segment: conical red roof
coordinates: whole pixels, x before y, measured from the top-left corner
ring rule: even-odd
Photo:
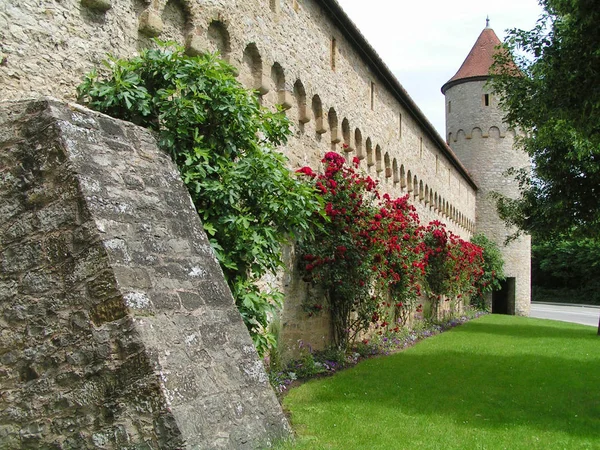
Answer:
[[[490,68],[494,61],[493,56],[496,51],[496,47],[502,43],[493,30],[487,26],[481,33],[465,60],[458,71],[442,88],[442,93],[445,93],[446,89],[453,85],[458,84],[463,80],[482,77],[488,77]]]

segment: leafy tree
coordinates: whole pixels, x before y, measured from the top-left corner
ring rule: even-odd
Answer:
[[[506,119],[510,125],[529,132],[517,142],[531,157],[533,164],[533,174],[522,171],[516,174],[521,183],[522,197],[516,200],[500,198],[499,205],[502,217],[526,232],[543,234],[566,232],[598,236],[600,221],[600,86],[597,81],[600,77],[600,8],[595,0],[541,0],[545,11],[534,29],[527,31],[516,29],[510,30],[504,44],[508,52],[497,52],[493,72],[492,85],[501,96],[501,103],[507,112]]]
[[[600,240],[588,238],[578,238],[578,239],[558,237],[535,243],[532,247],[532,279],[534,299],[543,300],[561,296],[560,301],[579,303],[600,304]]]
[[[533,164],[532,174],[522,171],[516,174],[521,186],[521,197],[515,200],[499,197],[498,204],[501,217],[525,231],[543,236],[562,233],[582,236],[599,237],[600,221],[600,86],[597,81],[600,77],[600,9],[596,0],[540,0],[545,11],[534,29],[527,31],[515,29],[510,31],[504,44],[505,52],[498,52],[492,70],[495,75],[492,79],[493,88],[501,95],[501,103],[507,112],[506,119],[511,126],[521,128],[529,133],[517,142],[531,157]]]
[[[313,221],[313,211],[321,206],[313,188],[297,180],[286,167],[287,159],[274,148],[285,143],[290,133],[288,121],[283,113],[270,111],[260,106],[254,93],[244,89],[234,76],[234,68],[214,55],[186,56],[182,47],[169,43],[142,52],[140,56],[125,60],[109,58],[101,75],[94,71],[88,75],[78,89],[80,101],[92,108],[158,131],[160,146],[169,152],[178,167],[204,225],[243,318],[260,353],[274,343],[274,337],[266,332],[269,316],[282,302],[282,293],[259,290],[257,282],[268,273],[275,273],[282,264],[280,247],[298,232],[308,232]]]

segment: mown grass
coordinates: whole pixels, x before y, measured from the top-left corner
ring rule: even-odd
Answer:
[[[329,378],[311,381],[291,390],[284,400],[284,407],[290,412],[292,425],[297,435],[295,443],[281,444],[282,449],[583,449],[600,449],[600,340],[594,327],[518,317],[489,315],[424,341],[398,354],[369,360]]]

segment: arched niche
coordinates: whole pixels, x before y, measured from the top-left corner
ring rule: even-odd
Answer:
[[[327,132],[324,121],[323,114],[323,109],[321,100],[318,95],[314,95],[312,99],[312,109],[313,115],[315,119],[315,130],[318,135],[321,135]]]
[[[330,134],[330,140],[332,144],[338,144],[341,140],[338,130],[338,118],[335,109],[331,107],[328,113],[328,122]]]
[[[417,175],[415,174],[413,177],[413,184],[414,196],[416,199],[419,195],[419,183]]]
[[[475,139],[484,137],[483,136],[483,134],[481,128],[477,127],[474,127],[471,132],[471,138]]]
[[[385,176],[386,178],[390,178],[392,177],[392,173],[391,160],[388,152],[387,151],[384,155]]]
[[[285,74],[283,69],[281,65],[276,61],[271,68],[271,80],[275,88],[274,90],[275,92],[274,100],[283,110],[287,110],[291,108],[293,103],[291,98],[291,94],[286,90],[286,83]]]
[[[345,152],[351,152],[354,150],[352,146],[351,139],[351,134],[349,122],[347,118],[342,119],[342,130],[343,148]]]
[[[400,186],[403,190],[407,186],[406,177],[404,165],[401,165],[400,168]]]
[[[493,126],[489,128],[488,134],[490,138],[500,139],[501,135],[500,129],[498,127],[494,126]]]
[[[182,0],[169,0],[165,5],[161,15],[161,19],[163,24],[163,28],[160,34],[161,40],[168,41],[173,41],[182,45],[186,43],[187,37],[192,29],[191,19],[187,5]]]
[[[370,167],[374,165],[375,161],[373,153],[372,142],[370,136],[366,141],[366,147],[367,165]]]
[[[293,90],[296,101],[298,113],[298,122],[303,125],[310,122],[310,116],[308,108],[307,110],[307,105],[306,92],[303,83],[298,79],[294,84]]]
[[[378,173],[383,171],[382,156],[382,151],[380,145],[378,144],[375,149],[375,160],[376,170]]]
[[[262,96],[270,91],[267,83],[263,80],[263,62],[259,51],[255,43],[249,43],[244,50],[243,55],[243,62],[247,70],[248,76],[247,81],[251,88],[257,90],[258,94]]]
[[[356,128],[354,135],[354,143],[356,150],[357,157],[362,161],[365,157],[362,140],[362,134],[359,128]]]
[[[218,51],[222,59],[229,61],[229,58],[231,50],[231,46],[229,33],[224,23],[218,20],[212,20],[208,28],[207,35],[211,51]]]

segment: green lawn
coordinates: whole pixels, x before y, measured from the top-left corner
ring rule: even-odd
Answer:
[[[428,339],[396,355],[371,359],[329,378],[309,382],[291,391],[284,399],[284,406],[291,414],[292,425],[297,434],[296,443],[280,446],[285,449],[510,449],[600,449],[600,338],[595,327],[508,316],[489,315]]]

